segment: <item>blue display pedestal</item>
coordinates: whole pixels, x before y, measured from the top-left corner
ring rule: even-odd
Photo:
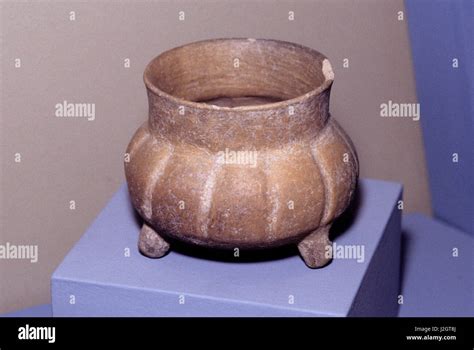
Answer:
[[[399,315],[407,317],[447,317],[474,316],[474,239],[464,232],[460,231],[441,222],[418,214],[412,214],[403,217],[402,248],[402,279],[401,284],[403,299],[403,303],[400,307]]]
[[[52,315],[52,309],[50,304],[42,304],[44,305],[39,305],[24,309],[1,315],[0,316],[1,317],[8,317],[6,318],[15,317],[25,317],[29,318],[44,317],[51,317]]]
[[[229,251],[227,260],[208,259],[185,252],[172,251],[165,257],[157,260],[144,257],[137,251],[137,239],[140,228],[140,223],[131,207],[126,186],[122,186],[81,239],[69,253],[52,277],[53,316],[395,316],[398,312],[397,296],[399,291],[400,241],[401,212],[396,208],[402,189],[400,184],[374,180],[361,180],[352,215],[348,214],[335,227],[336,254],[345,250],[346,254],[322,269],[314,270],[307,268],[298,255],[278,252],[271,260],[259,259],[254,261],[246,259],[246,251],[241,251],[240,258],[233,258],[233,252]]]

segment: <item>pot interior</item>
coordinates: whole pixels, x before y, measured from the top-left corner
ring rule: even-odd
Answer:
[[[328,80],[332,80],[332,70],[323,72],[323,62],[326,58],[317,51],[295,44],[273,40],[237,39],[220,39],[199,42],[172,49],[155,58],[148,66],[145,72],[145,82],[151,88],[183,100],[227,107],[249,106],[267,104],[296,98],[317,89]]]

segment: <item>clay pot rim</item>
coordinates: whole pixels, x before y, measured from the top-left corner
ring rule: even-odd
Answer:
[[[196,109],[215,111],[238,111],[247,112],[273,110],[282,108],[286,108],[292,105],[303,103],[320,94],[331,87],[334,80],[334,73],[329,60],[326,56],[318,51],[303,45],[285,41],[273,39],[256,38],[245,38],[222,38],[202,40],[191,43],[178,46],[163,52],[156,56],[149,62],[144,71],[143,78],[146,88],[150,91],[159,96],[169,100],[178,105]],[[302,95],[286,100],[258,105],[240,106],[232,107],[218,106],[209,104],[202,102],[196,102],[177,97],[162,90],[152,83],[148,76],[154,62],[160,58],[163,54],[178,50],[186,46],[203,44],[220,41],[253,42],[269,42],[294,48],[305,52],[315,56],[315,60],[322,60],[322,72],[325,78],[324,82],[314,89]]]

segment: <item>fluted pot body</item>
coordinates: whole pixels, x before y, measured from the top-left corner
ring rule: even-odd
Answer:
[[[125,172],[133,205],[145,222],[140,237],[139,248],[145,255],[156,257],[163,255],[169,249],[168,240],[174,239],[205,246],[221,248],[263,248],[296,243],[306,263],[311,267],[319,267],[330,261],[321,254],[329,242],[328,231],[331,224],[347,207],[353,195],[358,176],[358,159],[350,139],[329,113],[329,98],[334,76],[329,60],[317,51],[295,44],[273,40],[237,39],[221,39],[197,42],[167,51],[151,61],[143,74],[149,101],[149,118],[135,133],[126,151]]]

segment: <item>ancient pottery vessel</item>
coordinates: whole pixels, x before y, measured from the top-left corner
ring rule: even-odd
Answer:
[[[330,242],[328,232],[332,223],[347,207],[354,193],[358,176],[358,162],[355,150],[349,138],[329,113],[329,98],[334,76],[329,60],[317,51],[292,43],[271,40],[249,39],[222,39],[197,42],[167,51],[152,60],[146,68],[144,78],[149,100],[149,118],[134,135],[126,151],[125,172],[133,205],[145,222],[139,237],[139,250],[148,257],[161,257],[169,250],[169,241],[175,239],[197,245],[219,248],[266,248],[289,244],[296,244],[306,264],[312,268],[324,266],[331,258],[326,249]]]

